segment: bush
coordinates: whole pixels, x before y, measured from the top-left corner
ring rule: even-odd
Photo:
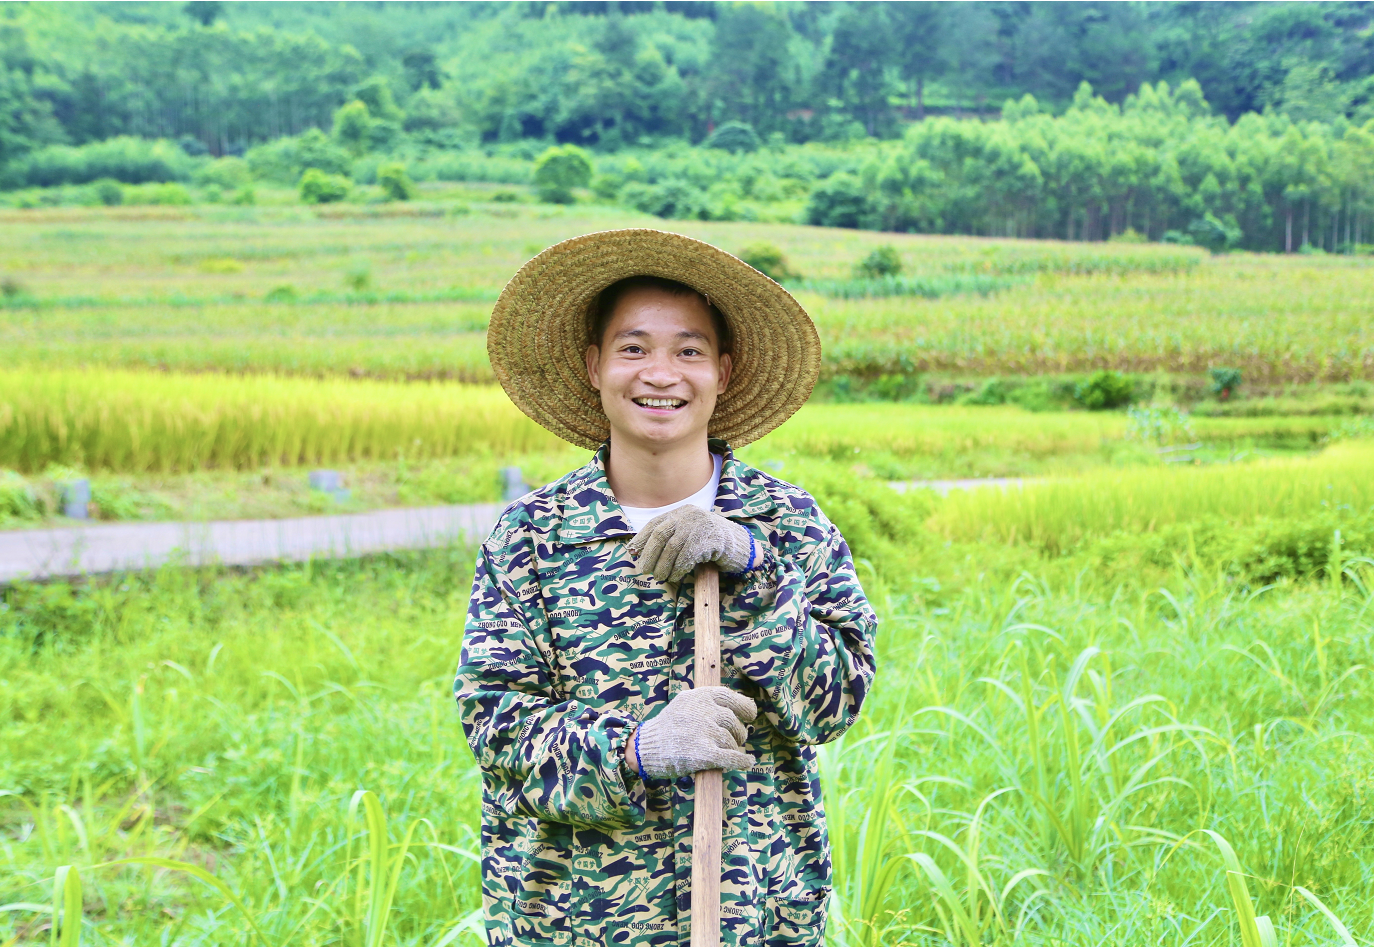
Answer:
[[[1216,253],[1237,245],[1243,235],[1233,217],[1229,216],[1224,222],[1209,211],[1201,218],[1195,219],[1188,225],[1188,233],[1193,243],[1206,248]]]
[[[757,134],[750,124],[738,121],[728,121],[716,128],[704,142],[705,147],[722,149],[733,153],[744,152],[752,152],[758,149],[761,143]]]
[[[242,187],[251,181],[252,175],[249,165],[244,159],[231,156],[225,156],[207,163],[196,172],[194,178],[195,183],[202,187],[216,186],[224,190],[230,190]]]
[[[705,196],[695,187],[683,179],[670,179],[655,185],[647,185],[635,182],[627,184],[622,193],[623,200],[632,207],[643,212],[670,219],[691,219],[700,217],[705,209]]]
[[[333,115],[332,133],[336,142],[355,156],[360,155],[367,151],[371,143],[371,131],[372,121],[367,104],[359,100],[355,100],[338,108]]]
[[[1134,392],[1134,385],[1128,377],[1111,370],[1097,371],[1074,387],[1074,399],[1081,406],[1090,410],[1112,409],[1127,405],[1131,402]]]
[[[1221,401],[1227,401],[1241,385],[1242,379],[1242,373],[1238,369],[1223,367],[1213,367],[1208,370],[1212,380],[1210,391]]]
[[[903,267],[901,259],[895,247],[891,245],[881,245],[873,250],[864,260],[855,265],[854,271],[857,278],[876,279],[895,276],[901,274]]]
[[[404,201],[413,199],[416,194],[416,189],[414,184],[407,174],[404,164],[397,162],[387,162],[379,165],[376,174],[377,183],[389,200]]]
[[[278,139],[249,149],[245,157],[252,175],[257,178],[274,180],[286,183],[296,182],[307,168],[316,168],[329,174],[344,175],[350,170],[351,157],[319,129],[312,128],[297,136]]]
[[[110,178],[103,178],[93,183],[93,194],[100,203],[106,206],[114,206],[121,205],[124,201],[124,191],[118,182]]]
[[[871,221],[872,209],[859,178],[847,172],[837,172],[817,185],[810,195],[806,211],[806,219],[809,224],[831,227],[860,228]]]
[[[781,250],[775,245],[765,242],[759,242],[750,245],[742,250],[739,255],[740,259],[779,283],[789,280],[798,279],[801,275],[792,270]]]
[[[307,168],[302,175],[299,184],[300,197],[303,202],[311,204],[319,204],[340,201],[346,198],[351,188],[351,181],[343,176],[331,174],[317,168]]]
[[[9,164],[5,170],[5,187],[50,187],[66,184],[83,184],[106,178],[132,184],[184,180],[190,177],[193,161],[177,144],[164,140],[146,140],[126,135],[79,146],[53,145],[33,152]]]
[[[0,469],[0,524],[10,519],[28,519],[41,517],[44,513],[44,507],[41,501],[35,494],[28,482],[17,473]]]
[[[534,162],[533,179],[541,201],[570,205],[574,200],[572,189],[588,186],[592,177],[593,165],[586,152],[574,145],[550,147]]]
[[[130,186],[124,189],[123,199],[125,204],[136,205],[165,205],[182,206],[192,204],[192,198],[187,188],[179,183],[153,183]]]

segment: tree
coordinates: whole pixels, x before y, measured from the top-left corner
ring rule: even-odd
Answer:
[[[888,97],[891,86],[889,72],[897,64],[898,50],[887,4],[849,3],[841,11],[835,22],[826,69],[832,94],[845,105],[847,111],[861,121],[869,135],[876,135],[885,130],[892,117]]]
[[[344,148],[356,157],[368,151],[372,123],[370,111],[366,103],[360,100],[355,100],[340,107],[334,112],[332,133],[335,140]]]
[[[183,11],[187,16],[196,21],[203,27],[210,27],[223,11],[223,3],[218,0],[190,0],[183,5]]]
[[[789,52],[793,32],[780,5],[740,3],[723,6],[714,33],[710,57],[711,71],[708,86],[711,97],[719,106],[718,117],[743,121],[764,133],[787,128],[787,113],[801,84]]]
[[[896,64],[901,77],[908,85],[909,96],[915,103],[917,120],[925,119],[925,81],[940,77],[948,67],[945,51],[947,21],[944,4],[925,0],[910,0],[910,2],[885,3],[896,46]]]

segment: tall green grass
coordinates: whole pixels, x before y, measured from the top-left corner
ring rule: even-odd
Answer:
[[[927,556],[921,592],[866,577],[882,620],[878,688],[844,742],[822,749],[822,777],[836,873],[831,945],[1238,945],[1260,935],[1295,945],[1368,940],[1374,932],[1374,835],[1367,824],[1374,680],[1367,670],[1374,647],[1374,572],[1356,566],[1345,585],[1295,583],[1254,596],[1202,573],[1174,570],[1164,590],[1085,575],[1073,559],[1055,563],[993,547],[940,548]],[[82,585],[23,586],[0,594],[0,736],[7,753],[1,762],[0,940],[45,943],[59,897],[58,939],[69,940],[77,917],[87,943],[453,944],[477,942],[481,923],[476,850],[480,787],[448,697],[471,552],[440,552],[242,572],[170,569]],[[63,866],[79,874],[84,910],[66,910],[71,876],[54,881]]]
[[[951,539],[1026,543],[1054,555],[1068,551],[1087,540],[1117,533],[1146,534],[1206,519],[1242,524],[1264,518],[1310,517],[1329,512],[1363,516],[1374,513],[1374,442],[1351,442],[1334,445],[1316,458],[1286,459],[1208,468],[1130,469],[1105,471],[1081,478],[1048,479],[1013,488],[952,495],[932,518],[933,529]]]
[[[0,371],[0,466],[34,472],[54,463],[120,471],[183,471],[204,468],[250,468],[265,465],[299,465],[360,459],[429,458],[457,455],[474,448],[515,453],[558,449],[562,443],[519,412],[498,388],[447,384],[400,384],[365,381],[313,381],[260,376],[244,377],[167,375],[111,371],[15,371]]]

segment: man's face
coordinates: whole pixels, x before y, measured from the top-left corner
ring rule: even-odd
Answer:
[[[687,440],[704,439],[717,397],[727,388],[731,367],[729,354],[720,354],[710,314],[702,300],[694,295],[676,296],[655,288],[638,288],[622,295],[599,345],[589,346],[585,357],[591,385],[599,390],[614,440],[650,447],[667,447]]]

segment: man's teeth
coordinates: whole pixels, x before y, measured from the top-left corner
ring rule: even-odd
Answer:
[[[655,408],[675,408],[681,405],[685,404],[685,400],[660,398],[639,398],[634,401],[641,406]]]

